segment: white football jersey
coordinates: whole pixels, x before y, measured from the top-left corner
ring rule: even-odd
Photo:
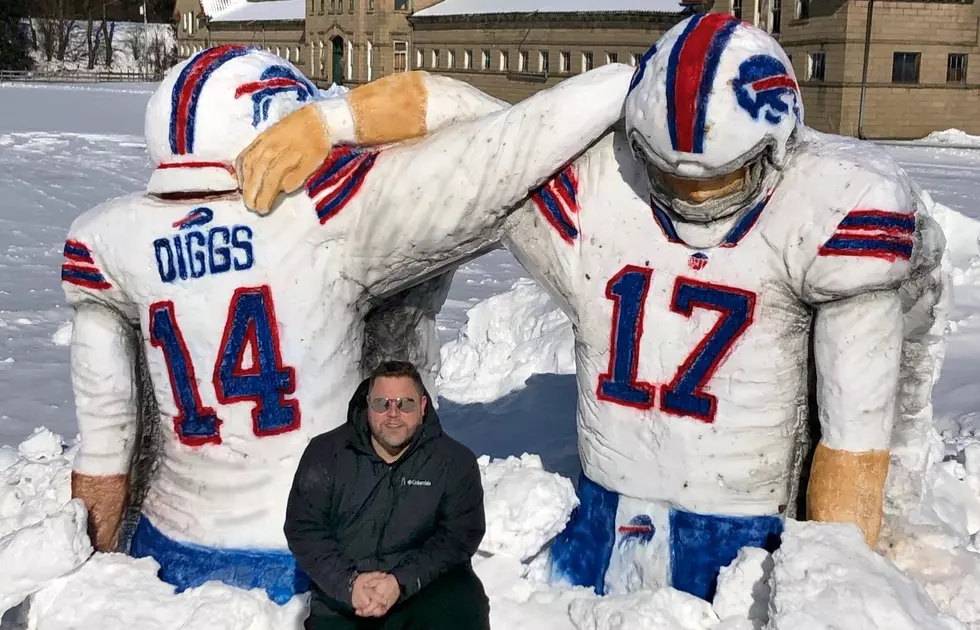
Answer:
[[[581,135],[599,136],[614,123],[629,83],[630,68],[617,64],[486,118],[464,123],[415,143],[374,150],[336,149],[307,181],[304,190],[290,196],[267,218],[249,213],[238,196],[199,202],[173,202],[139,194],[111,201],[81,215],[70,228],[61,275],[68,302],[77,309],[72,347],[72,372],[81,444],[74,471],[95,476],[127,474],[136,442],[136,376],[131,327],[140,331],[162,420],[162,452],[142,508],[154,525],[173,540],[227,548],[286,548],[283,530],[285,506],[298,459],[311,437],[345,423],[349,399],[360,380],[366,314],[406,288],[480,252],[497,238],[497,228],[517,203],[581,150]],[[580,96],[604,85],[591,110],[582,110]],[[577,115],[577,127],[561,134],[561,121]],[[444,280],[435,279],[435,291],[445,291]],[[409,302],[395,303],[395,308],[413,308]],[[428,339],[420,352],[433,352]]]
[[[887,449],[896,412],[903,329],[899,285],[909,278],[912,259],[939,258],[919,250],[926,218],[917,217],[916,202],[905,175],[883,150],[870,161],[866,149],[806,130],[807,141],[794,154],[779,185],[754,207],[714,224],[694,225],[651,203],[642,164],[634,159],[621,132],[612,132],[540,190],[525,209],[509,218],[507,245],[568,312],[576,331],[579,448],[585,475],[607,488],[633,498],[661,501],[687,511],[734,515],[783,513],[788,500],[796,446],[807,408],[807,352],[813,334],[822,440],[831,448],[853,451]]]

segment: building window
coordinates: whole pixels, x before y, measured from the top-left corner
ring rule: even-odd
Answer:
[[[504,71],[505,72],[509,70],[509,51],[500,51],[500,63],[499,67],[500,71]]]
[[[415,66],[418,70],[418,68],[423,68],[424,62],[424,49],[416,49],[416,59]]]
[[[472,69],[472,50],[464,50],[464,61],[463,59],[464,69]]]
[[[324,14],[325,8],[325,0],[320,0],[319,7],[319,12],[321,15]]]
[[[319,40],[318,47],[318,59],[319,75],[325,77],[325,54],[324,52],[325,48],[323,42]]]
[[[947,83],[963,83],[966,81],[967,59],[967,55],[960,53],[948,54],[947,69],[947,75],[946,79]]]
[[[612,52],[606,52],[606,64],[618,63],[618,53]]]
[[[771,20],[772,18],[771,31],[772,34],[779,34],[781,31],[781,0],[772,0],[771,11]]]
[[[815,52],[813,53],[809,53],[808,57],[807,80],[814,81],[825,81],[825,52]]]
[[[369,0],[368,5],[368,11],[374,11],[375,5],[375,0]]]
[[[809,19],[810,15],[810,4],[809,0],[797,0],[796,11],[796,15],[797,19]]]
[[[366,41],[366,68],[367,72],[366,79],[369,83],[373,78],[373,45],[371,41]]]
[[[593,56],[593,52],[582,52],[582,72],[586,72],[592,70],[594,65]]]
[[[349,12],[354,12],[355,8],[355,0],[349,0]]]
[[[528,51],[519,51],[518,68],[518,72],[525,72],[529,70],[528,65],[529,59],[529,55]]]
[[[738,19],[742,19],[742,0],[732,0],[732,14]]]
[[[486,71],[490,69],[491,61],[491,53],[489,49],[482,49],[482,59],[481,68]]]
[[[330,2],[330,6],[329,13],[331,13],[331,14],[336,12],[336,0],[331,0]]]
[[[408,11],[408,4],[409,4],[408,0],[394,0],[394,9],[397,11]]]
[[[456,69],[456,58],[455,51],[449,49],[447,60],[447,69]]]
[[[895,52],[893,55],[893,60],[892,83],[917,83],[919,80],[919,71],[920,53],[914,52]]]
[[[347,80],[353,80],[354,76],[354,46],[352,41],[348,39],[347,44],[347,54],[346,77]]]
[[[438,68],[439,60],[439,50],[433,50],[431,54],[430,64],[430,68]]]
[[[570,72],[570,51],[560,51],[560,72],[566,74]]]
[[[549,72],[549,68],[550,62],[549,53],[546,49],[539,52],[538,63],[538,71],[547,75]]]
[[[397,73],[402,72],[406,72],[408,69],[408,43],[405,41],[393,41],[393,48],[394,52],[393,63],[393,71]]]

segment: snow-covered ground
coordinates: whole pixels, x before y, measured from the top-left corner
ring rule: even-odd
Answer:
[[[980,396],[975,384],[980,343],[980,151],[899,146],[889,148],[937,202],[934,211],[946,232],[955,273],[955,299],[946,364],[935,392],[937,426],[942,428],[947,462],[937,461],[928,472],[926,499],[916,525],[892,520],[878,555],[868,549],[851,526],[790,522],[780,550],[772,555],[748,548],[723,574],[714,606],[671,589],[598,599],[587,590],[544,587],[541,578],[541,550],[564,523],[575,502],[570,479],[578,470],[574,430],[575,394],[568,323],[505,250],[496,251],[460,268],[439,322],[445,345],[441,413],[448,431],[479,452],[501,460],[482,459],[489,529],[476,565],[491,597],[494,630],[527,628],[701,630],[934,629],[980,629]],[[64,235],[74,216],[105,199],[141,189],[150,171],[142,140],[142,116],[152,85],[39,86],[2,84],[0,91],[0,286],[0,443],[12,446],[0,449],[0,613],[36,590],[27,621],[35,629],[295,629],[305,614],[302,597],[280,609],[261,594],[212,584],[177,595],[156,578],[153,561],[92,553],[84,532],[84,509],[71,499],[68,485],[75,430],[68,364],[70,310],[65,307],[58,274]],[[958,146],[971,140],[946,131]]]

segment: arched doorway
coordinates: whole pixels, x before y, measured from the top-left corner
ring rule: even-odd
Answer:
[[[330,40],[332,48],[331,81],[338,85],[342,85],[344,80],[344,42],[343,38],[339,36],[335,36]]]

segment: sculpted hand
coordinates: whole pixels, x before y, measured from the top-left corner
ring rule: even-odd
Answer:
[[[81,499],[85,504],[88,511],[89,534],[93,547],[100,552],[112,552],[116,550],[119,535],[129,490],[129,480],[127,475],[93,476],[73,472],[71,478],[72,497]]]
[[[355,579],[352,591],[352,603],[355,609],[355,614],[362,617],[373,616],[381,616],[387,612],[388,607],[382,595],[376,589],[376,585],[383,579],[384,573],[373,572],[361,574]]]
[[[261,134],[240,153],[237,162],[237,171],[245,205],[254,212],[264,215],[271,211],[272,206],[280,192],[291,193],[299,189],[326,158],[332,147],[328,131],[320,113],[315,105],[307,105],[289,115]]]

